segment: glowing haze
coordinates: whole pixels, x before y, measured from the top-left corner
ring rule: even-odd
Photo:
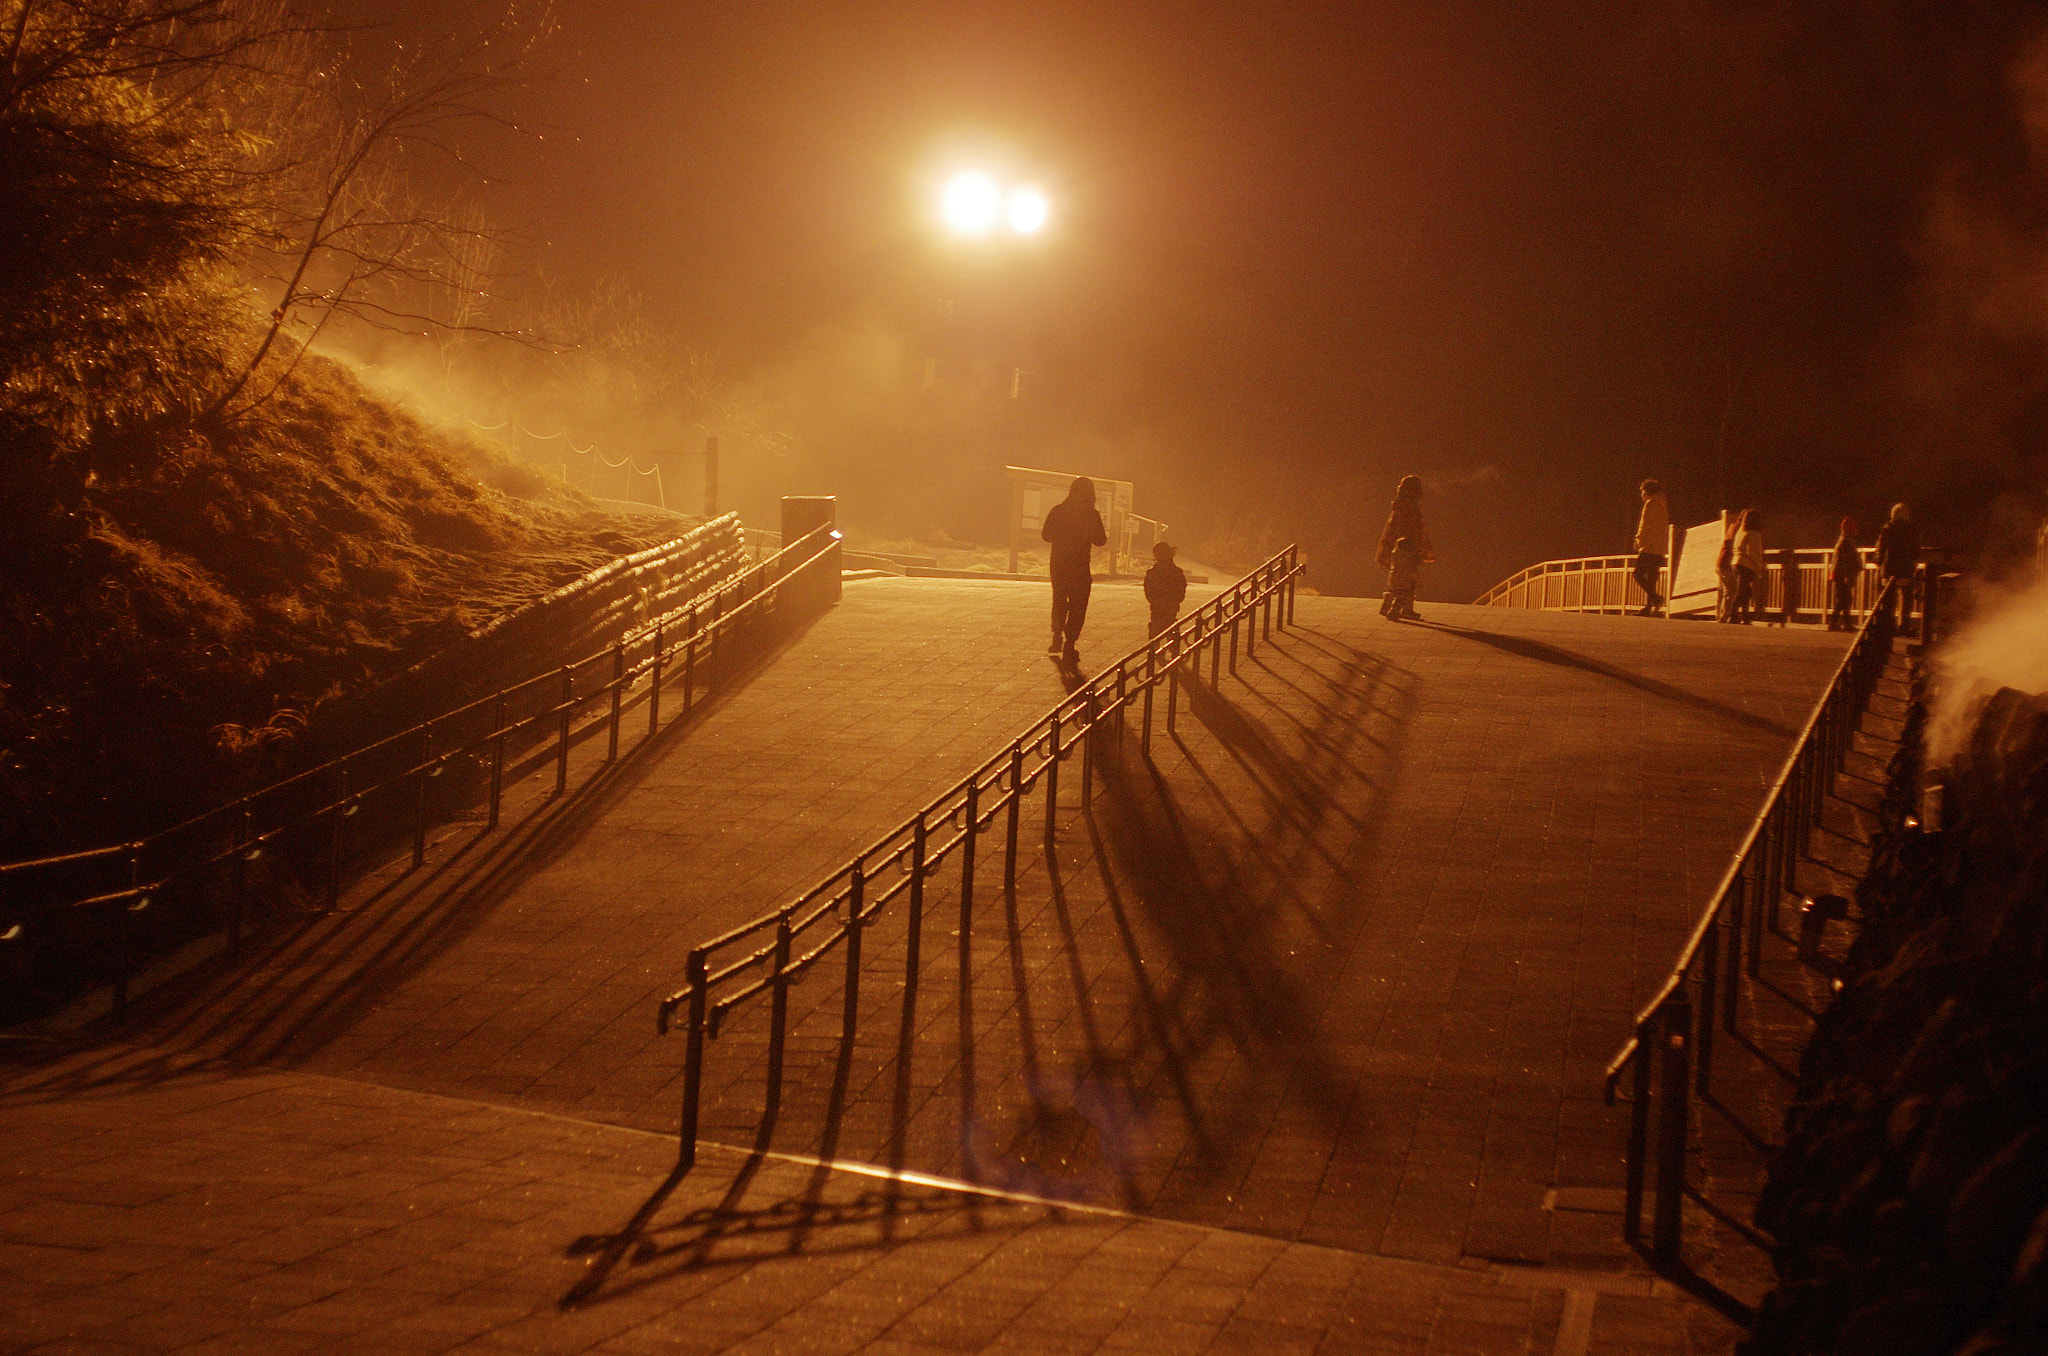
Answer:
[[[891,429],[922,428],[930,465],[944,464],[959,513],[905,526],[980,532],[1007,458],[1137,481],[1141,503],[1194,538],[1301,539],[1318,559],[1322,584],[1363,589],[1373,583],[1365,560],[1396,478],[1418,472],[1438,557],[1424,595],[1469,598],[1494,580],[1542,558],[1623,550],[1637,511],[1633,484],[1655,474],[1672,490],[1674,516],[1696,523],[1723,507],[1762,506],[1782,537],[1820,543],[1845,511],[1870,524],[1910,497],[1933,537],[1957,545],[2031,536],[2048,482],[2048,39],[2038,5],[1844,6],[1787,0],[1366,0],[1259,8],[899,0],[882,6],[625,1],[562,11],[556,73],[525,95],[522,117],[545,137],[505,147],[496,214],[523,228],[535,266],[567,294],[609,280],[643,297],[650,317],[715,357],[724,371],[765,390],[811,353],[853,351],[818,335],[882,335]],[[468,21],[460,4],[345,4],[345,16],[438,33]],[[849,476],[838,483],[787,485],[880,502],[899,488]],[[833,479],[820,431],[810,438],[806,476]],[[960,401],[941,437],[917,402]]]

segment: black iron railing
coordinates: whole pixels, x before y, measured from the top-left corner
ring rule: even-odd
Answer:
[[[1095,733],[1120,732],[1135,714],[1142,746],[1149,751],[1156,715],[1174,730],[1180,681],[1208,661],[1211,683],[1293,618],[1297,580],[1304,567],[1291,546],[1155,637],[1078,686],[1047,714],[901,824],[784,905],[691,950],[684,961],[684,985],[659,1003],[658,1029],[667,1034],[679,1010],[686,1039],[680,1131],[681,1165],[694,1164],[706,1049],[732,1011],[765,993],[771,1002],[763,1116],[772,1117],[779,1100],[790,987],[837,950],[845,952],[842,1040],[852,1042],[858,1030],[863,931],[899,901],[905,910],[904,1031],[911,1031],[920,977],[926,882],[957,854],[959,866],[957,946],[960,960],[961,1060],[971,1063],[973,1006],[967,984],[974,938],[976,866],[983,838],[1000,826],[1004,891],[1015,889],[1027,795],[1042,793],[1044,842],[1049,849],[1057,836],[1061,764],[1079,755],[1080,798],[1085,806],[1095,791]],[[974,1123],[973,1077],[962,1076],[962,1126]],[[1165,710],[1156,713],[1155,697],[1163,689]]]
[[[1896,581],[1879,598],[1833,676],[1664,982],[1636,1016],[1633,1034],[1605,1068],[1605,1095],[1611,1105],[1623,1075],[1633,1072],[1623,1231],[1631,1244],[1641,1245],[1643,1200],[1653,1198],[1650,1251],[1660,1265],[1677,1267],[1681,1260],[1683,1201],[1688,1185],[1688,1139],[1692,1097],[1711,1098],[1716,1027],[1734,1039],[1744,1032],[1740,976],[1759,977],[1766,928],[1782,936],[1784,897],[1797,891],[1796,868],[1866,706],[1887,665],[1895,636]]]
[[[136,842],[0,866],[0,943],[30,946],[38,929],[70,928],[82,916],[107,924],[116,1011],[125,1009],[129,980],[140,958],[139,933],[153,922],[162,899],[222,913],[231,945],[241,942],[253,865],[270,854],[292,855],[316,880],[330,909],[340,894],[356,849],[409,831],[414,866],[424,862],[433,785],[452,768],[466,767],[486,779],[487,830],[497,828],[508,769],[525,752],[535,768],[554,762],[556,794],[567,790],[571,747],[603,731],[608,738],[604,764],[618,760],[625,712],[644,701],[650,738],[660,729],[663,692],[679,689],[682,715],[721,683],[735,642],[777,609],[835,596],[840,535],[828,525],[627,632],[608,648],[484,696]],[[367,810],[377,811],[381,832],[350,828]]]

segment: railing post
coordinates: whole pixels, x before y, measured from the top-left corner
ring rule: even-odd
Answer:
[[[1641,1220],[1646,1183],[1649,1142],[1652,1061],[1656,1058],[1656,1035],[1660,1025],[1660,1014],[1637,1023],[1630,1112],[1630,1128],[1625,1163],[1624,1237],[1632,1245],[1640,1244],[1642,1231]]]
[[[1099,714],[1095,688],[1091,684],[1084,693],[1084,703],[1083,724],[1079,740],[1081,749],[1082,774],[1081,791],[1081,804],[1084,810],[1092,803],[1092,794],[1094,751],[1098,735]]]
[[[1653,1229],[1653,1252],[1659,1264],[1677,1266],[1681,1253],[1687,1140],[1689,1131],[1689,1073],[1692,1018],[1690,1002],[1682,982],[1664,1006],[1659,1042],[1660,1076],[1657,1185]]]
[[[234,836],[235,862],[230,922],[230,948],[239,948],[242,941],[246,908],[247,866],[251,853],[250,842],[253,835],[253,817],[251,811],[244,807],[238,819]]]
[[[1177,731],[1177,697],[1183,660],[1179,638],[1176,635],[1174,656],[1168,667],[1166,689],[1166,729],[1170,735]]]
[[[1920,585],[1921,612],[1920,625],[1920,642],[1924,647],[1934,644],[1937,637],[1939,598],[1939,575],[1936,569],[1930,565],[1922,564],[1916,567]]]
[[[345,826],[349,811],[347,802],[349,781],[347,764],[345,760],[337,762],[334,802],[334,821],[331,834],[331,855],[326,908],[330,911],[337,908],[345,847]]]
[[[928,829],[924,814],[921,810],[914,820],[911,849],[911,863],[906,945],[906,983],[914,988],[921,969],[921,937],[926,874],[926,856]]]
[[[694,1166],[698,1133],[707,1000],[707,957],[702,949],[693,949],[686,958],[686,982],[690,990],[687,1019],[683,1098],[679,1132],[679,1168],[686,1169]]]
[[[489,792],[489,805],[487,831],[499,827],[506,734],[505,736],[506,697],[502,688],[497,695],[495,704]]]
[[[1049,857],[1053,853],[1055,842],[1055,822],[1060,754],[1060,718],[1056,711],[1050,719],[1048,757],[1043,769],[1045,802],[1044,847]]]
[[[849,911],[847,923],[847,967],[843,995],[842,1020],[842,1042],[850,1047],[857,1032],[862,943],[865,925],[863,918],[865,876],[864,859],[856,858],[851,869],[849,889]]]
[[[649,713],[648,734],[650,738],[658,732],[659,723],[660,699],[665,651],[664,624],[658,621],[656,628],[653,653],[650,666]]]
[[[1700,1009],[1701,1018],[1697,1024],[1693,1062],[1697,1089],[1704,1096],[1710,1093],[1714,1016],[1719,1003],[1721,933],[1723,918],[1719,910],[1708,923],[1702,942],[1701,970],[1702,986]]]
[[[422,728],[418,768],[414,778],[415,799],[413,833],[413,863],[415,870],[424,864],[427,822],[427,794],[428,766],[431,760],[432,737],[430,729]]]
[[[1157,645],[1148,648],[1146,656],[1146,674],[1143,685],[1143,702],[1141,720],[1141,748],[1146,756],[1150,755],[1152,733],[1154,693],[1157,685]]]
[[[116,962],[114,1015],[117,1023],[125,1023],[127,1011],[133,957],[136,949],[130,942],[128,935],[129,924],[124,919],[118,926],[120,954]],[[127,888],[131,893],[139,888],[142,842],[129,844],[127,864]]]
[[[716,691],[721,685],[724,676],[722,667],[724,642],[723,625],[725,592],[721,590],[712,596],[712,619],[710,625],[710,653],[708,659],[707,692]]]
[[[1024,793],[1023,752],[1022,742],[1014,742],[1010,754],[1010,798],[1007,808],[1006,842],[1004,876],[1005,896],[1015,891],[1019,846],[1022,797]]]
[[[1236,676],[1239,644],[1239,634],[1244,613],[1240,610],[1233,613],[1230,624],[1228,671],[1231,676]]]
[[[566,791],[573,698],[573,672],[571,666],[564,666],[561,671],[561,686],[557,762],[556,796],[560,796]]]
[[[962,864],[959,897],[958,986],[957,1005],[960,1076],[960,1145],[963,1170],[970,1181],[976,1177],[974,1149],[975,1102],[974,1021],[972,955],[973,910],[978,822],[978,781],[970,777],[966,793],[964,836],[961,841]]]
[[[785,1057],[789,979],[788,973],[791,945],[790,909],[785,908],[778,918],[771,976],[771,1015],[764,1115],[772,1119],[779,1109]]]
[[[1211,670],[1209,686],[1213,689],[1220,689],[1221,668],[1223,645],[1223,639],[1219,610],[1217,627],[1211,634]]]
[[[686,716],[691,712],[695,685],[695,661],[697,636],[696,607],[693,603],[685,612],[684,676],[683,681],[683,711]]]
[[[615,644],[611,694],[608,750],[606,762],[616,762],[619,753],[620,733],[625,664],[624,657],[624,645],[622,641]]]

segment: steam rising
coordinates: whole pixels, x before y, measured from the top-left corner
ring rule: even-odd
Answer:
[[[2007,686],[2033,695],[2048,692],[2048,574],[2041,574],[2026,588],[2006,596],[1950,642],[1942,653],[1943,679],[1936,693],[1927,735],[1929,765],[1946,766],[1966,738],[1984,701]]]

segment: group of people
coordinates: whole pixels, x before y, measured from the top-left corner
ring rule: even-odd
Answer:
[[[1732,624],[1750,624],[1762,610],[1766,560],[1763,516],[1751,507],[1730,515],[1714,568],[1720,585],[1716,621]],[[1639,487],[1642,505],[1634,541],[1633,575],[1648,600],[1638,615],[1654,615],[1667,605],[1658,588],[1666,562],[1670,522],[1668,503],[1660,481],[1646,478]],[[1921,548],[1918,530],[1905,503],[1895,504],[1876,541],[1877,571],[1882,582],[1900,581],[1900,607],[1910,612]],[[1828,562],[1829,602],[1825,620],[1830,630],[1854,630],[1855,590],[1865,568],[1854,517],[1843,517]]]
[[[1070,664],[1078,663],[1077,640],[1086,614],[1092,582],[1089,551],[1108,542],[1091,479],[1076,477],[1065,500],[1046,513],[1040,536],[1051,544],[1052,638],[1048,650]],[[1422,567],[1436,558],[1421,517],[1422,480],[1413,474],[1400,480],[1375,555],[1378,566],[1389,571],[1380,614],[1394,620],[1422,620],[1413,605]],[[1717,621],[1749,625],[1762,610],[1766,557],[1762,513],[1751,507],[1730,515],[1714,568],[1720,583]],[[1654,616],[1667,606],[1660,589],[1667,563],[1671,521],[1667,495],[1655,478],[1640,483],[1641,508],[1633,542],[1632,574],[1647,600],[1637,615]],[[1921,549],[1918,530],[1905,503],[1895,504],[1876,541],[1876,567],[1882,582],[1899,581],[1901,616],[1910,611]],[[1855,518],[1844,517],[1828,560],[1829,602],[1825,620],[1830,630],[1854,629],[1855,588],[1865,569]],[[1154,547],[1155,564],[1143,580],[1154,636],[1174,622],[1187,590],[1186,574],[1174,563],[1175,548],[1163,541]]]
[[[1089,477],[1075,477],[1066,498],[1045,513],[1040,537],[1051,545],[1050,574],[1052,594],[1051,637],[1047,652],[1071,667],[1079,665],[1078,639],[1085,621],[1092,590],[1091,549],[1107,544],[1106,529],[1098,508],[1095,484]],[[1175,564],[1176,547],[1161,541],[1152,548],[1155,562],[1144,578],[1144,590],[1150,614],[1150,634],[1157,635],[1174,623],[1187,590],[1187,575]]]

